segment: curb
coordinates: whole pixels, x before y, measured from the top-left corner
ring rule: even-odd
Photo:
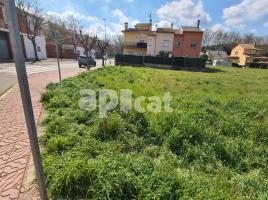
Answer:
[[[4,99],[4,95],[5,96],[11,92],[17,85],[18,87],[18,83],[16,83],[8,89],[0,96],[0,101],[3,97]]]

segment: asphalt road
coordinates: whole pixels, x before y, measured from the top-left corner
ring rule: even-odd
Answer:
[[[12,73],[4,72],[0,72],[0,96],[6,91],[12,87],[17,81],[17,77],[16,74]]]
[[[17,83],[17,77],[16,73],[15,64],[13,63],[0,63],[0,96],[3,94],[15,84]],[[57,61],[56,59],[49,59],[42,61],[34,63],[34,64],[27,62],[26,65],[27,74],[32,74],[45,72],[58,70]],[[62,70],[67,69],[73,69],[78,68],[78,64],[76,60],[63,60],[61,61],[60,62],[60,66]],[[101,67],[102,63],[101,59],[97,59],[96,62],[96,67]],[[105,65],[114,65],[114,61],[112,60],[107,60]]]

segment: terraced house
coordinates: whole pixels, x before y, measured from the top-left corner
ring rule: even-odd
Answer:
[[[128,23],[125,24],[124,37],[124,54],[133,55],[146,55],[157,56],[162,51],[169,52],[171,56],[178,57],[192,57],[194,58],[199,57],[201,49],[202,42],[203,32],[199,27],[200,21],[198,21],[197,27],[189,27],[183,26],[178,29],[174,29],[172,23],[170,28],[157,28],[154,32],[152,29],[151,19],[149,24],[138,24],[133,28],[128,28]]]
[[[136,24],[134,28],[130,28],[129,29],[127,21],[125,24],[125,30],[121,31],[124,33],[124,48],[123,52],[124,54],[133,55],[146,55],[147,51],[147,43],[148,35],[151,33],[152,29],[152,24],[150,20],[150,23],[142,23]]]

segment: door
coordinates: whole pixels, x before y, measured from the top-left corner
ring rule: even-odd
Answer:
[[[11,55],[9,43],[8,37],[8,33],[6,32],[0,31],[0,61],[3,60],[7,60],[11,59]]]

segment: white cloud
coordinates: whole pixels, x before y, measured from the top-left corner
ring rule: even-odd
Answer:
[[[76,11],[67,10],[61,13],[49,11],[48,10],[47,15],[53,15],[61,18],[65,18],[71,15],[75,16],[75,17],[83,22],[83,25],[86,31],[86,32],[96,34],[100,37],[103,38],[105,34],[105,27],[103,19],[101,19],[95,16],[85,15],[80,13]],[[126,16],[123,11],[119,10],[120,9],[116,9],[112,11],[112,14],[115,18],[115,20],[108,23],[106,23],[106,33],[108,37],[113,36],[118,34],[122,34],[121,32],[124,28],[125,21],[129,23],[129,26],[133,27],[136,23],[139,23],[139,21],[133,18]]]
[[[61,13],[49,11],[48,10],[47,15],[49,15],[56,16],[61,18],[65,18],[71,15],[75,17],[80,20],[83,20],[91,22],[98,20],[98,18],[93,16],[85,15],[78,12],[74,11],[67,10],[67,11]]]
[[[213,26],[211,28],[212,31],[216,31],[221,30],[226,31],[230,31],[230,28],[225,26],[225,25],[219,23],[217,24],[216,24]]]
[[[196,3],[193,2],[193,0],[174,0],[169,2],[168,2],[163,5],[157,10],[157,14],[159,21],[159,26],[170,26],[171,23],[179,24],[183,26],[196,26],[198,18],[202,19],[201,20],[201,24],[206,24],[211,21],[211,16],[204,10],[202,1],[200,0]]]
[[[139,20],[126,16],[123,11],[119,10],[120,9],[116,9],[112,11],[112,14],[116,17],[118,18],[118,24],[119,22],[122,26],[123,27],[125,22],[128,22],[129,26],[133,27],[136,24],[140,22]]]
[[[268,15],[268,10],[267,8],[268,4],[268,0],[243,0],[242,2],[236,5],[226,8],[223,10],[223,14],[224,24],[231,27],[238,28],[243,28],[245,27],[247,22],[257,20],[267,15]]]

